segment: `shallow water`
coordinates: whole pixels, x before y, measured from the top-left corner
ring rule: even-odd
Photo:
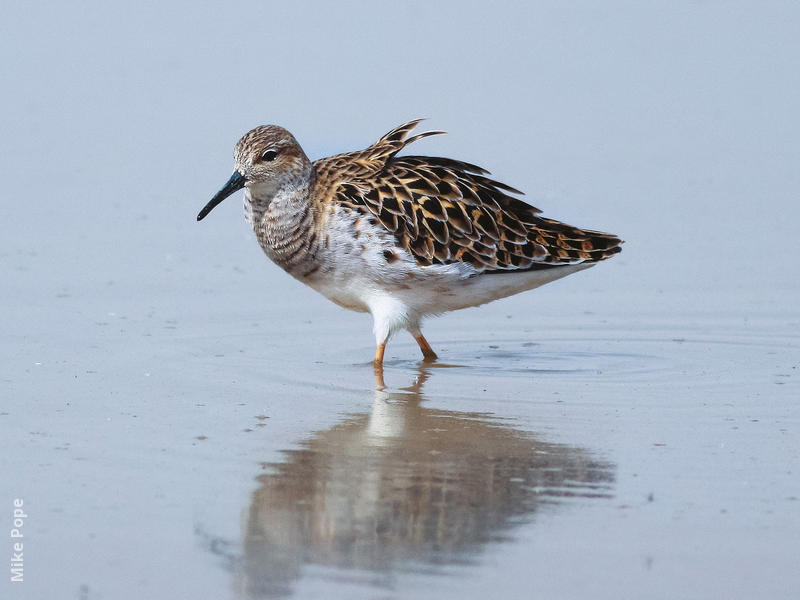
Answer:
[[[498,15],[441,2],[393,10],[383,5],[308,7],[259,3],[199,11],[194,4],[176,2],[126,13],[116,6],[8,6],[0,48],[8,59],[0,66],[14,90],[1,98],[3,200],[0,211],[0,533],[14,528],[12,499],[24,500],[24,583],[3,582],[0,597],[17,599],[262,598],[795,598],[800,587],[800,302],[796,234],[800,213],[800,89],[796,82],[800,10],[789,4],[758,8],[746,3],[507,5]],[[424,331],[441,359],[427,366],[407,334],[391,340],[383,374],[373,372],[370,320],[332,305],[267,262],[244,223],[238,198],[224,203],[199,225],[194,216],[230,174],[232,143],[259,122],[288,125],[311,157],[362,147],[396,124],[423,114],[452,134],[423,140],[413,152],[451,156],[484,165],[555,219],[617,233],[627,240],[621,256],[524,295],[431,320]],[[266,35],[248,37],[242,27],[260,23]],[[12,557],[10,532],[0,550]]]
[[[237,582],[246,596],[287,596],[309,567],[338,571],[338,576],[382,588],[391,587],[393,580],[402,572],[445,573],[449,565],[477,565],[484,546],[509,539],[514,529],[531,520],[537,512],[547,512],[567,500],[611,497],[614,466],[594,458],[584,449],[544,442],[487,414],[439,410],[425,407],[422,387],[431,370],[423,366],[413,384],[400,393],[377,388],[370,412],[353,415],[300,443],[300,448],[286,451],[280,462],[261,465],[266,472],[256,478],[259,484],[245,513],[240,555],[229,556]],[[209,550],[236,546],[208,538]]]
[[[371,347],[345,344],[339,326],[326,314],[308,324],[316,336],[312,345],[297,338],[290,349],[270,334],[224,333],[211,324],[199,338],[192,325],[164,325],[147,337],[154,356],[143,360],[140,346],[130,346],[130,329],[62,361],[45,357],[5,381],[15,392],[3,418],[16,424],[6,437],[27,461],[21,488],[29,511],[35,557],[25,585],[32,597],[45,597],[50,581],[57,581],[75,597],[163,597],[178,581],[185,589],[177,597],[479,597],[501,587],[507,597],[555,596],[744,597],[759,591],[786,598],[795,584],[798,513],[796,415],[799,324],[737,323],[717,317],[701,318],[702,328],[661,325],[625,327],[628,317],[612,317],[599,327],[595,315],[539,317],[534,331],[520,333],[501,305],[438,320],[430,329],[442,359],[432,366],[416,361],[413,340],[397,340],[381,378],[365,360]],[[46,387],[48,382],[64,387],[38,396],[25,392]],[[750,566],[755,555],[764,561],[756,578]],[[117,314],[116,319],[136,322],[134,315]],[[367,325],[357,314],[352,324]]]

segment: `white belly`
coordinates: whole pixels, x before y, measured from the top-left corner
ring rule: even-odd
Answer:
[[[532,271],[480,274],[469,264],[419,266],[409,254],[388,265],[381,251],[367,251],[357,257],[351,253],[337,261],[335,267],[326,270],[320,269],[305,282],[335,303],[345,308],[359,312],[371,312],[375,318],[376,336],[402,329],[417,330],[423,317],[480,305],[537,287],[594,265],[588,263]]]
[[[376,339],[384,339],[400,328],[418,332],[422,317],[475,306],[534,288],[592,265],[582,264],[530,271],[489,274],[481,274],[468,263],[420,266],[414,257],[397,246],[393,235],[381,227],[369,224],[367,219],[341,214],[328,223],[324,240],[314,253],[314,263],[289,273],[340,306],[359,312],[371,312],[374,318]]]

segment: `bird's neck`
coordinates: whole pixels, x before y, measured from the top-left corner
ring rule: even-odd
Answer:
[[[275,203],[279,203],[280,212],[286,212],[298,207],[294,205],[303,204],[310,196],[310,192],[315,179],[315,172],[312,164],[306,160],[306,164],[283,177],[278,180],[273,180],[257,183],[251,183],[246,186],[244,197],[244,206],[246,219],[255,229]]]
[[[312,189],[313,182],[310,178],[297,185],[285,186],[274,193],[267,203],[263,195],[257,200],[250,196],[252,210],[248,215],[260,244],[270,258],[285,269],[290,272],[308,258],[308,254],[313,252],[312,244],[316,236],[311,235],[315,225],[319,208],[313,198]],[[247,211],[249,189],[245,202]]]

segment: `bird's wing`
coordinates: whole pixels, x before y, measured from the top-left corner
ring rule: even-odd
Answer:
[[[391,131],[364,151],[338,155],[316,162],[317,184],[331,202],[358,210],[393,233],[399,246],[407,250],[422,265],[468,262],[480,272],[507,272],[601,261],[619,252],[622,241],[612,234],[582,229],[539,216],[541,211],[514,196],[522,192],[487,177],[488,172],[472,164],[445,158],[417,156],[396,157],[399,150],[418,139],[443,132],[426,132],[408,138],[408,134],[419,121],[413,121]]]

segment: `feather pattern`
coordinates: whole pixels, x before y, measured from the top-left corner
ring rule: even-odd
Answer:
[[[540,216],[541,211],[516,197],[522,192],[488,177],[489,172],[473,164],[448,158],[419,156],[397,156],[398,152],[414,141],[444,132],[431,130],[408,137],[421,120],[413,120],[392,130],[363,151],[335,155],[313,163],[316,175],[313,194],[331,209],[336,206],[347,207],[364,215],[393,234],[398,245],[411,254],[421,266],[462,262],[469,263],[480,273],[498,273],[546,268],[602,261],[619,252],[622,241],[612,234],[578,228]]]
[[[224,199],[243,187],[245,212],[266,255],[288,273],[346,309],[372,313],[376,344],[375,365],[382,364],[386,344],[393,333],[404,328],[414,336],[426,361],[437,357],[420,330],[422,320],[428,316],[474,306],[529,290],[587,268],[620,252],[621,239],[611,234],[578,228],[541,216],[541,211],[519,199],[521,192],[491,178],[489,172],[473,164],[443,157],[399,156],[400,151],[419,139],[442,133],[437,130],[411,134],[420,121],[415,120],[395,128],[366,149],[311,162],[290,132],[276,125],[261,125],[242,136],[234,151],[234,174],[197,215],[199,221]]]

